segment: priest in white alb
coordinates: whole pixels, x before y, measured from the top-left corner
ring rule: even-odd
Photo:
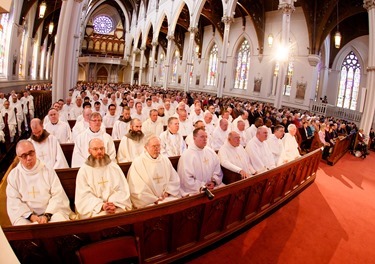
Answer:
[[[123,109],[122,115],[120,116],[118,120],[116,120],[113,126],[112,132],[112,136],[113,140],[121,140],[122,137],[129,132],[130,126],[131,117],[130,114],[130,109],[128,106],[124,106]]]
[[[43,123],[39,118],[35,118],[31,120],[30,125],[32,132],[30,139],[35,148],[37,157],[44,162],[46,166],[54,169],[58,169],[69,168],[69,166],[66,160],[65,156],[59,143],[56,137],[48,133],[43,127]]]
[[[7,211],[12,225],[24,225],[34,223],[44,224],[50,222],[67,221],[72,213],[69,206],[69,200],[62,186],[56,173],[51,167],[47,167],[43,162],[37,159],[34,146],[29,140],[20,140],[16,147],[16,154],[21,162],[8,174],[6,191],[7,199]]]
[[[72,157],[72,168],[81,167],[86,161],[89,155],[88,148],[89,150],[89,142],[94,138],[98,138],[103,140],[106,152],[112,161],[116,161],[116,152],[114,143],[112,137],[101,129],[102,123],[102,116],[98,113],[91,113],[89,120],[89,127],[84,131],[78,135],[75,141]]]
[[[211,146],[213,150],[218,151],[223,144],[224,144],[227,139],[229,132],[230,132],[228,120],[223,118],[219,122],[219,124],[215,129],[212,136],[212,141]]]
[[[62,142],[63,143],[71,143],[72,141],[72,135],[70,127],[68,123],[60,120],[59,117],[59,113],[55,108],[51,108],[48,112],[48,117],[50,121],[51,122],[47,122],[44,126],[46,131],[55,136],[61,145]]]
[[[184,196],[191,194],[196,194],[200,192],[206,187],[210,191],[217,187],[223,186],[222,180],[223,174],[220,165],[220,161],[216,153],[210,148],[206,147],[207,141],[207,134],[203,128],[196,128],[193,133],[194,142],[180,157],[178,165],[178,172],[181,182],[181,194]]]
[[[268,131],[265,126],[257,127],[257,132],[255,136],[248,142],[245,149],[250,158],[251,163],[254,169],[259,173],[275,168],[276,166],[272,153],[267,144],[266,141],[268,137]]]
[[[282,138],[284,135],[284,126],[280,125],[276,125],[274,128],[274,132],[271,136],[270,135],[266,141],[273,155],[273,156],[276,166],[279,166],[288,162],[285,158],[284,149]]]
[[[145,121],[142,124],[142,131],[145,135],[147,137],[153,134],[157,136],[159,136],[163,131],[163,126],[162,119],[158,117],[158,111],[155,109],[153,109],[149,111],[149,118]]]
[[[240,174],[242,179],[248,178],[257,173],[250,162],[250,159],[245,150],[240,144],[240,140],[241,140],[240,136],[237,132],[233,131],[229,133],[227,141],[223,145],[220,149],[218,153],[221,165],[225,168],[236,173]]]
[[[130,128],[128,133],[122,137],[119,146],[117,154],[117,161],[120,163],[127,162],[131,162],[143,152],[144,147],[145,137],[142,131],[142,124],[140,120],[135,118],[130,121]]]
[[[104,142],[101,139],[95,138],[89,142],[89,151],[90,155],[84,165],[79,169],[76,180],[75,204],[79,219],[81,219],[127,211],[132,209],[132,205],[130,199],[130,194],[129,187],[123,172],[117,163],[113,162],[105,152]]]
[[[127,176],[131,194],[131,200],[136,208],[141,208],[147,206],[174,200],[180,197],[180,179],[177,173],[173,167],[168,157],[160,154],[160,139],[154,135],[148,138],[145,145],[145,151],[133,161]]]
[[[297,130],[296,126],[294,124],[290,124],[288,127],[288,133],[285,133],[284,137],[283,138],[284,154],[283,159],[287,161],[288,162],[296,159],[302,156],[300,155],[299,150],[299,146],[297,141],[295,137]]]
[[[169,157],[175,156],[179,156],[185,151],[186,147],[185,140],[184,142],[183,137],[179,132],[179,122],[178,118],[174,117],[170,117],[168,120],[168,127],[166,131],[162,132],[160,136],[161,144],[161,153],[166,156]]]

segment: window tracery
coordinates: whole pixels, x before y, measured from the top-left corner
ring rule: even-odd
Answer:
[[[112,19],[110,17],[102,15],[98,16],[93,20],[94,29],[95,33],[103,34],[107,34],[111,32],[114,28]]]
[[[247,89],[248,78],[248,74],[250,65],[250,46],[248,42],[249,41],[245,39],[242,43],[237,54],[236,72],[235,75],[235,83],[234,88],[239,89]]]

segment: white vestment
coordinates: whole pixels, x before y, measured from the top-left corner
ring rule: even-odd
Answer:
[[[159,116],[155,123],[149,118],[145,121],[142,124],[142,131],[145,135],[146,137],[151,135],[153,134],[157,136],[161,136],[160,135],[163,131],[163,124]]]
[[[113,126],[112,132],[112,136],[113,140],[118,140],[122,139],[122,137],[128,133],[130,128],[130,120],[129,122],[125,122],[120,120],[116,120]]]
[[[222,130],[220,126],[217,126],[214,131],[213,133],[211,146],[214,151],[215,151],[219,150],[221,146],[225,143],[228,137],[230,130],[228,129],[225,131]]]
[[[67,122],[59,121],[55,124],[53,124],[50,122],[48,123],[44,126],[45,130],[49,132],[50,134],[55,136],[61,145],[62,142],[63,143],[69,143],[73,142],[72,139],[72,135],[69,124]]]
[[[20,99],[21,103],[23,106],[23,110],[25,114],[25,116],[28,112],[30,115],[30,119],[33,119],[34,117],[34,101],[32,97],[30,96],[26,97],[23,97]]]
[[[193,125],[198,121],[204,121],[204,116],[202,110],[201,112],[198,116],[195,112],[191,112],[190,116],[189,114],[189,119],[190,119]]]
[[[244,122],[245,124],[245,130],[249,128],[250,127],[248,119],[244,120],[241,115],[239,116],[235,119],[233,120],[232,125],[232,129],[237,128],[237,124],[239,120],[240,122],[240,120]]]
[[[145,136],[138,142],[134,140],[130,139],[125,135],[126,136],[123,136],[120,142],[117,154],[117,159],[119,163],[130,162],[132,161],[142,153],[144,149],[145,140]]]
[[[189,146],[194,144],[193,132],[191,132],[191,133],[187,135],[185,139],[186,147],[188,148]],[[212,146],[212,141],[211,134],[210,136],[207,132],[207,141],[206,146],[209,147],[213,149]]]
[[[3,131],[3,130],[5,126],[4,124],[2,115],[0,115],[0,142],[5,142],[5,135]]]
[[[135,113],[131,114],[132,119],[138,118],[136,119],[138,119],[142,122],[145,122],[143,121],[147,120],[148,116],[143,114],[138,114],[137,112],[133,112]]]
[[[178,131],[182,136],[186,136],[193,131],[193,126],[190,120],[191,119],[187,119],[184,121],[179,120],[179,131]]]
[[[181,194],[184,196],[190,194],[194,194],[199,193],[201,188],[205,186],[208,182],[212,181],[216,182],[217,186],[222,186],[222,179],[223,175],[222,172],[219,159],[217,155],[211,148],[205,147],[202,149],[198,148],[194,143],[182,154],[179,160],[178,167],[178,173],[180,177],[181,183]]]
[[[71,212],[69,205],[69,200],[64,190],[56,173],[52,168],[48,168],[42,161],[37,160],[36,165],[30,170],[25,169],[20,162],[8,175],[6,192],[7,196],[7,211],[12,225],[19,225],[30,224],[31,222],[27,219],[33,212],[39,215],[47,213],[53,214],[50,222],[62,221],[69,220],[69,216]]]
[[[116,162],[116,152],[114,143],[112,137],[106,133],[101,129],[95,133],[90,130],[88,127],[86,130],[77,136],[74,147],[72,157],[72,168],[80,167],[84,164],[87,159],[89,155],[88,148],[89,150],[89,143],[92,139],[97,138],[101,139],[104,142],[105,152],[111,159],[111,160]]]
[[[10,134],[10,137],[13,138],[15,136],[16,132],[17,122],[15,113],[13,109],[10,108],[6,109],[4,108],[0,111],[4,119],[6,113],[7,115],[8,113],[8,126]]]
[[[245,149],[250,158],[251,163],[253,167],[258,173],[275,168],[276,166],[272,153],[268,146],[268,145],[265,141],[263,142],[259,141],[259,139],[255,136],[249,141],[248,142]]]
[[[103,123],[106,128],[112,128],[116,120],[118,120],[119,116],[115,115],[113,116],[108,113],[105,115],[104,115],[103,119]]]
[[[82,120],[78,122],[76,120],[76,122],[72,129],[72,140],[75,141],[78,135],[84,131],[89,127],[89,122],[84,121],[86,120]]]
[[[273,155],[276,166],[279,166],[285,163],[287,162],[283,160],[284,155],[285,156],[284,152],[284,148],[282,140],[277,138],[274,134],[271,134],[271,135],[266,141]]]
[[[160,134],[161,150],[161,154],[165,155],[169,157],[175,156],[179,156],[185,151],[186,147],[185,141],[183,139],[182,135],[178,134],[180,133],[172,134],[167,128],[167,130],[163,132]]]
[[[246,147],[247,142],[248,144],[249,139],[247,137],[245,130],[244,131],[240,131],[237,127],[232,130],[233,131],[237,132],[240,136],[240,145],[244,147]]]
[[[255,173],[256,172],[252,165],[251,164],[250,159],[244,148],[241,146],[235,147],[230,144],[227,140],[224,144],[220,149],[218,153],[218,154],[220,161],[221,166],[225,167],[225,168],[234,172],[238,173],[242,170],[249,174],[250,175]]]
[[[285,156],[283,158],[284,160],[291,161],[301,156],[298,149],[298,144],[295,137],[288,133],[285,133],[285,134],[282,140],[283,142],[284,148],[284,152]]]
[[[158,158],[154,159],[146,152],[144,152],[133,161],[127,176],[131,194],[131,200],[136,208],[141,208],[153,204],[157,201],[159,197],[162,197],[164,193],[168,193],[170,195],[161,202],[164,202],[176,199],[180,197],[180,178],[170,162],[169,158],[163,155],[159,155]]]
[[[252,138],[256,136],[257,130],[257,128],[253,123],[249,128],[245,130],[245,132],[247,140],[251,140]]]
[[[82,114],[83,110],[82,106],[80,107],[78,107],[75,103],[71,108],[69,114],[70,120],[76,120],[78,116]]]
[[[79,170],[76,179],[75,206],[78,214],[81,219],[107,214],[102,209],[103,203],[107,202],[111,202],[120,209],[116,211],[125,211],[133,209],[130,199],[130,194],[129,187],[124,174],[120,167],[115,162],[111,162],[107,165],[99,167],[93,167],[85,163]]]
[[[30,140],[34,146],[36,153],[37,157],[49,168],[58,169],[69,168],[69,166],[67,162],[64,154],[60,145],[60,144],[55,136],[51,135],[49,135],[46,139],[41,142],[38,142],[30,138]]]
[[[212,136],[215,129],[215,128],[212,121],[210,121],[212,122],[208,124],[204,121],[203,121],[205,125],[205,130],[209,136]]]

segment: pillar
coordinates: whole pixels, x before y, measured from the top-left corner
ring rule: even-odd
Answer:
[[[190,32],[190,37],[187,52],[186,66],[185,79],[185,92],[187,92],[189,91],[190,79],[190,73],[193,65],[192,60],[192,56],[194,52],[194,43],[195,35],[198,31],[198,28],[196,27],[189,27],[188,31]]]
[[[218,98],[223,96],[224,84],[224,80],[226,77],[224,73],[226,70],[227,59],[228,45],[230,26],[230,25],[233,21],[233,17],[225,16],[222,17],[222,22],[223,22],[225,26],[224,31],[223,41],[220,60],[219,69],[218,89],[217,94]]]
[[[142,85],[143,70],[144,58],[144,52],[146,49],[145,45],[144,47],[143,45],[140,49],[140,57],[139,74],[139,85]]]
[[[364,0],[364,8],[366,8],[368,12],[369,22],[369,51],[367,73],[367,92],[364,110],[361,120],[360,127],[364,129],[364,133],[368,135],[373,123],[374,118],[375,106],[375,39],[374,41],[375,35],[375,0]]]
[[[154,41],[150,44],[152,45],[151,58],[152,58],[150,62],[149,63],[150,67],[149,80],[149,85],[151,88],[154,84],[154,80],[155,62],[155,58],[156,48],[158,44],[157,41]]]
[[[133,85],[134,83],[135,66],[135,63],[137,54],[141,53],[140,52],[140,51],[138,48],[134,50],[132,55],[131,74],[131,79],[130,84]]]
[[[169,68],[170,61],[171,57],[171,52],[172,42],[174,42],[174,35],[168,35],[167,38],[168,42],[167,49],[166,57],[164,67],[165,72],[163,82],[163,87],[165,91],[167,88],[168,81],[170,73]]]
[[[291,15],[295,9],[293,0],[280,0],[278,9],[282,10],[282,22],[281,43],[281,47],[284,49],[289,51],[289,43],[290,27],[290,23]],[[282,98],[285,80],[286,73],[288,65],[288,59],[290,58],[286,58],[279,62],[279,73],[278,80],[276,88],[276,94],[274,104],[275,108],[281,108],[282,102]]]

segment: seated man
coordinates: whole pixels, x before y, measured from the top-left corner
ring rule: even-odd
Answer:
[[[136,208],[140,208],[151,205],[169,201],[176,199],[180,197],[180,180],[168,157],[160,154],[160,140],[157,136],[153,135],[147,139],[145,146],[145,150],[139,157],[135,158],[129,170],[127,178],[128,178],[131,195],[131,200]]]
[[[132,161],[143,152],[144,141],[145,139],[144,135],[142,131],[142,124],[139,119],[135,118],[130,121],[130,129],[127,134],[123,136],[120,142],[117,154],[117,159],[119,163],[128,162]]]
[[[299,152],[299,147],[296,139],[295,136],[297,132],[297,129],[295,125],[294,124],[290,124],[288,127],[288,133],[285,134],[283,138],[283,142],[284,148],[285,157],[283,159],[288,161],[288,162],[293,160],[301,156]]]
[[[43,123],[39,118],[34,118],[30,123],[30,125],[32,132],[30,139],[35,148],[37,157],[44,162],[47,167],[55,169],[69,168],[68,164],[59,142],[55,136],[49,134],[43,127]]]
[[[276,167],[276,165],[272,153],[268,146],[266,142],[268,135],[268,131],[265,126],[257,127],[257,132],[255,136],[247,143],[246,147],[246,151],[250,158],[251,163],[256,171],[260,173],[272,169]]]
[[[230,131],[229,128],[229,124],[227,119],[221,119],[219,122],[219,126],[216,127],[213,133],[212,139],[212,143],[211,145],[213,150],[218,151],[220,148],[225,142],[227,138]]]
[[[183,196],[198,193],[204,188],[206,188],[211,191],[216,187],[223,185],[222,180],[223,175],[221,170],[219,158],[211,148],[206,147],[207,141],[207,134],[203,128],[198,128],[194,130],[193,135],[194,142],[180,157],[178,165],[178,172],[181,182],[181,192]]]
[[[110,158],[105,152],[104,142],[100,138],[95,138],[90,141],[88,150],[90,155],[84,165],[79,169],[76,180],[75,206],[78,214],[81,219],[110,214],[130,210],[133,208],[129,198],[130,196],[129,187],[124,174],[120,167],[114,162]]]
[[[161,153],[169,157],[175,156],[179,156],[180,155],[185,151],[186,147],[185,141],[184,141],[182,136],[179,132],[179,122],[178,118],[174,117],[170,117],[168,120],[168,127],[166,131],[162,132],[160,136],[161,144]]]
[[[282,138],[284,135],[284,126],[280,125],[276,125],[274,129],[274,133],[270,136],[268,138],[266,141],[270,150],[271,150],[276,166],[279,166],[286,163],[288,161],[283,158],[285,157],[284,152],[284,148],[282,140]]]
[[[145,135],[146,137],[151,135],[154,134],[154,135],[159,136],[163,131],[163,125],[162,121],[158,116],[158,111],[155,109],[151,109],[149,112],[149,118],[145,121],[142,124],[142,131]]]
[[[72,157],[72,168],[81,167],[86,161],[89,156],[90,155],[88,151],[89,147],[89,142],[94,138],[98,138],[103,140],[105,148],[106,153],[108,154],[112,161],[116,161],[116,152],[114,143],[112,137],[105,132],[101,129],[102,123],[102,116],[98,113],[91,113],[89,120],[89,127],[84,131],[78,135],[75,141]]]
[[[228,139],[219,150],[218,154],[220,161],[221,165],[227,169],[240,174],[242,179],[248,178],[252,175],[256,174],[256,172],[252,166],[249,157],[246,152],[244,148],[240,144],[240,140],[241,140],[240,136],[237,132],[233,131],[228,134]]]
[[[115,122],[119,117],[120,116],[116,115],[116,106],[115,104],[111,104],[108,106],[108,110],[107,112],[103,117],[103,123],[106,128],[112,128]]]
[[[56,137],[60,144],[63,143],[68,143],[72,142],[72,136],[70,127],[68,123],[60,120],[59,117],[59,113],[55,108],[51,108],[48,112],[48,117],[50,121],[45,126],[46,131],[47,131],[52,135]]]
[[[58,177],[52,167],[48,167],[41,161],[37,159],[35,149],[32,143],[27,140],[20,140],[16,147],[16,153],[21,162],[10,172],[7,181],[8,182],[6,191],[7,197],[7,211],[12,225],[22,225],[34,223],[41,224],[51,222],[64,221],[69,220],[69,215],[72,213],[69,206],[69,200],[62,187]]]
[[[128,106],[124,106],[123,109],[122,115],[120,116],[118,120],[116,120],[113,126],[112,135],[113,140],[121,140],[121,139],[124,135],[128,133],[130,126],[131,117],[130,114],[130,109]]]

